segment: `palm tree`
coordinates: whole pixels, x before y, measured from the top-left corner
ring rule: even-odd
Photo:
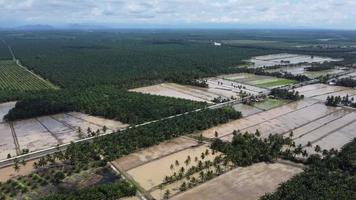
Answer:
[[[14,161],[14,166],[13,166],[15,171],[18,172],[20,169],[19,162],[16,158]]]
[[[163,200],[164,199],[168,199],[170,195],[170,191],[171,190],[167,189],[164,194]]]
[[[315,152],[317,152],[317,153],[321,151],[321,149],[319,145],[316,145],[315,148]]]
[[[26,162],[24,158],[21,162],[22,165],[25,166],[26,166]]]
[[[107,129],[108,128],[104,125],[102,129],[104,134],[105,132],[106,134]]]

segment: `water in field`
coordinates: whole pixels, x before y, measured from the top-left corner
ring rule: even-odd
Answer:
[[[278,65],[298,64],[301,63],[321,63],[335,61],[341,61],[341,59],[336,59],[332,58],[315,56],[308,55],[290,54],[285,53],[281,54],[273,54],[261,56],[254,57],[247,61],[253,63],[253,67],[268,67]]]

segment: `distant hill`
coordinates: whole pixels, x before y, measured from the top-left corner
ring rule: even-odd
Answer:
[[[35,24],[37,25],[28,25],[20,26],[13,29],[22,30],[51,30],[55,28],[49,25]]]

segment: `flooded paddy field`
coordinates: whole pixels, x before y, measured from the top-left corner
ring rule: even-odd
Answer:
[[[303,171],[301,168],[279,163],[270,164],[262,163],[258,163],[248,167],[240,167],[235,169],[198,186],[176,196],[171,199],[176,200],[182,200],[186,199],[203,200],[238,199],[239,200],[256,200],[266,193],[270,193],[276,190],[280,184],[288,180]]]
[[[254,57],[247,61],[253,63],[253,67],[266,67],[278,65],[294,64],[305,63],[321,63],[335,61],[341,61],[341,59],[336,59],[325,57],[314,56],[308,55],[291,54],[285,53],[281,53],[283,54],[273,54],[261,56]]]
[[[355,80],[356,78],[356,72],[351,72],[353,73],[350,73],[346,75],[340,76],[339,79],[346,78],[350,78]]]
[[[333,86],[325,84],[312,84],[314,85],[309,85],[301,87],[296,89],[298,92],[306,97],[310,97],[321,101],[325,101],[328,95],[329,96],[344,96],[349,95],[349,97],[356,97],[356,90],[351,88],[339,86]]]
[[[356,112],[347,110],[340,110],[339,112],[325,118],[318,121],[313,122],[313,124],[308,124],[308,126],[302,127],[294,131],[294,140],[296,144],[300,144],[304,145],[310,142],[314,146],[308,149],[310,153],[315,153],[313,147],[319,145],[323,149],[327,149],[327,150],[332,148],[336,149],[340,149],[344,145],[349,142],[356,137],[356,133],[354,131],[356,127]]]
[[[252,115],[263,111],[262,109],[257,108],[253,106],[248,105],[240,103],[238,104],[233,105],[233,108],[237,111],[241,112],[244,117]]]
[[[173,153],[179,151],[198,145],[196,141],[189,138],[184,137],[180,137],[175,139],[164,142],[157,145],[129,155],[121,158],[112,162],[116,167],[122,170],[126,171],[144,164],[153,160]]]
[[[215,138],[215,132],[218,132],[219,137],[223,137],[227,135],[231,135],[234,130],[242,130],[247,128],[252,127],[270,120],[280,117],[289,113],[292,113],[298,110],[309,107],[315,104],[318,104],[318,101],[313,99],[306,99],[299,101],[290,103],[277,108],[262,112],[240,119],[232,121],[228,123],[217,126],[203,131],[198,134],[202,134],[206,138]]]
[[[207,150],[211,153],[205,156],[204,161],[208,160],[213,161],[214,158],[220,154],[218,153],[212,154],[210,148],[206,145],[197,146],[189,148],[164,156],[142,165],[127,171],[128,174],[147,191],[152,191],[156,190],[159,185],[163,183],[166,176],[171,176],[174,172],[178,173],[181,167],[188,168],[197,164],[195,160],[201,159],[201,155],[205,153]],[[185,164],[184,160],[185,161],[189,155],[192,160],[190,163]],[[177,166],[176,162],[177,160],[179,164]],[[172,165],[175,167],[171,168],[171,166]]]
[[[253,106],[258,109],[263,110],[267,110],[282,106],[283,105],[287,104],[288,102],[287,100],[279,99],[268,98],[264,100],[265,101],[254,103],[254,105]]]
[[[208,78],[207,81],[209,87],[218,89],[223,90],[233,91],[236,94],[240,93],[244,93],[254,95],[263,94],[267,94],[268,92],[268,90],[263,88],[248,84],[245,84],[241,82],[235,82],[235,81],[224,78],[224,76],[220,76],[218,77]]]
[[[21,149],[28,149],[31,151],[45,149],[54,146],[56,146],[58,143],[57,139],[49,132],[35,119],[30,119],[26,120],[22,120],[14,122],[14,129]]]
[[[268,137],[269,134],[283,134],[288,133],[293,130],[311,122],[334,112],[335,112],[336,108],[332,107],[328,107],[321,103],[317,103],[310,106],[287,113],[274,118],[269,119],[263,122],[258,123],[255,125],[244,128],[245,127],[237,127],[236,130],[240,130],[242,132],[246,132],[253,133],[258,129],[261,133],[261,137]],[[222,137],[223,140],[231,141],[233,136],[232,134]]]
[[[319,71],[308,71],[304,68],[310,67],[312,65],[302,65],[300,66],[285,66],[280,68],[274,69],[268,69],[265,71],[270,72],[280,72],[278,71],[290,73],[294,75],[304,75],[310,78],[316,78],[323,75],[334,75],[345,71],[341,69],[331,69]]]
[[[330,107],[316,99],[310,98],[305,98],[305,99],[287,104],[279,107],[247,116],[241,119],[235,120],[225,124],[197,133],[197,135],[201,134],[207,138],[215,138],[215,132],[217,132],[219,138],[225,141],[231,141],[233,137],[232,131],[237,130],[243,133],[246,132],[253,133],[257,130],[261,132],[261,137],[268,137],[269,134],[277,134],[288,135],[293,131],[293,139],[296,143],[306,147],[309,142],[315,147],[315,145],[319,145],[322,149],[330,149],[332,148],[339,149],[345,144],[349,142],[356,137],[356,132],[352,131],[356,129],[356,110],[347,108],[335,107]],[[318,89],[324,85],[314,85],[307,88],[302,88],[302,91],[309,91],[309,89]],[[309,148],[309,152],[313,153],[313,148]]]
[[[79,127],[82,131],[83,137],[86,137],[88,128],[93,132],[100,130],[101,134],[104,126],[108,127],[107,133],[129,126],[125,124],[115,121],[87,115],[80,113],[65,113],[61,114],[40,117],[10,122],[4,122],[0,123],[0,135],[2,139],[0,142],[0,160],[6,159],[8,154],[15,156],[23,150],[27,148],[30,152],[58,146],[57,145],[69,143],[72,141],[78,140],[80,135],[78,131]],[[0,107],[6,107],[7,105],[4,106],[0,103]]]
[[[253,86],[259,88],[265,88],[269,89],[282,86],[289,85],[295,83],[295,81],[286,79],[273,77],[269,76],[258,75],[246,73],[236,73],[238,74],[233,74],[223,75],[219,76],[220,78],[238,83],[249,85],[250,87]]]

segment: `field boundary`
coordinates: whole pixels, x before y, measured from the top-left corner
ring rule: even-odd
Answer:
[[[21,151],[17,136],[12,122],[9,123],[9,124],[11,131],[14,142],[17,155],[21,155]]]

